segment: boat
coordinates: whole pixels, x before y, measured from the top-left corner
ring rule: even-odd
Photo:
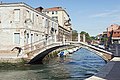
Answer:
[[[73,49],[74,52],[78,50],[80,48],[76,47],[74,48]]]
[[[66,56],[69,52],[68,50],[63,50],[65,51],[61,51],[60,53],[56,54],[60,57]]]
[[[75,51],[73,49],[68,49],[69,54],[71,54]]]
[[[58,53],[57,55],[60,57],[66,56],[67,54],[71,54],[80,49],[78,48],[80,47],[76,47],[71,49],[65,50],[64,50]]]

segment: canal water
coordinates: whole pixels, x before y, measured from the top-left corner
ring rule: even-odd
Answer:
[[[81,49],[74,53],[65,57],[59,58],[59,57],[52,59],[47,62],[46,62],[43,64],[36,65],[32,65],[14,64],[8,64],[4,63],[0,64],[0,80],[84,80],[84,79],[89,77],[97,73],[106,63],[103,59],[94,53],[87,50],[83,48],[81,48]]]

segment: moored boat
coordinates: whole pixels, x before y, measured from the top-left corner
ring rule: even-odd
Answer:
[[[61,51],[60,53],[58,53],[59,58],[60,57],[66,56],[69,52],[68,50],[63,50],[65,51]]]

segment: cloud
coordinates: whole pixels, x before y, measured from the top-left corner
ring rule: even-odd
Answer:
[[[89,16],[92,18],[103,17],[115,17],[116,15],[116,18],[119,14],[120,16],[119,12],[120,14],[120,10],[107,10],[107,11],[100,13]]]

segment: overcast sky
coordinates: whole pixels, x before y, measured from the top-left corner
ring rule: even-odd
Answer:
[[[44,8],[48,8],[53,7],[60,6],[67,10],[68,14],[69,14],[72,21],[72,25],[73,29],[77,30],[78,32],[85,31],[89,33],[89,34],[94,36],[100,33],[101,33],[106,30],[106,28],[112,24],[120,24],[120,0],[2,0],[0,1],[7,2],[24,2],[29,5],[33,7],[33,8],[41,6]]]

